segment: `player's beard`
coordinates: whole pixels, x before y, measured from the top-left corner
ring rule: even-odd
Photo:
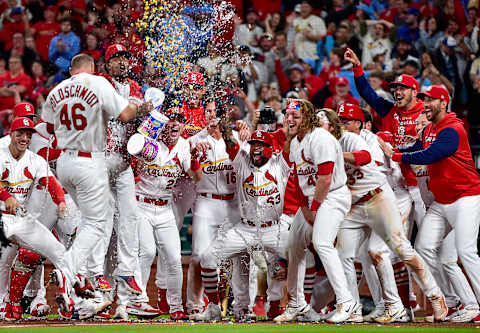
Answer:
[[[251,155],[252,162],[256,167],[260,167],[267,163],[268,159],[265,155],[264,156],[263,149],[262,150],[255,152],[254,153],[252,157]],[[258,154],[259,153],[261,154]]]

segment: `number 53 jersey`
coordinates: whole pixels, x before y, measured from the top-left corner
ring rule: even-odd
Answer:
[[[238,190],[241,214],[241,218],[255,222],[262,222],[275,221],[279,220],[282,214],[285,191],[289,174],[291,169],[281,154],[275,154],[269,159],[267,163],[259,168],[253,165],[249,153],[242,148],[237,154],[233,162],[235,168],[238,176]]]
[[[118,118],[119,114],[127,107],[128,101],[117,93],[113,87],[105,78],[85,73],[79,73],[63,81],[50,92],[44,104],[42,118],[47,122],[53,124],[58,143],[58,148],[74,150],[85,152],[104,152],[106,143],[106,123],[109,118]]]
[[[369,192],[385,184],[387,181],[386,177],[377,166],[373,159],[367,164],[360,166],[356,166],[349,163],[345,162],[345,169],[347,176],[347,184],[352,194],[352,203],[355,203]],[[373,156],[365,140],[357,134],[349,132],[344,132],[339,140],[343,152],[368,151],[372,157]]]

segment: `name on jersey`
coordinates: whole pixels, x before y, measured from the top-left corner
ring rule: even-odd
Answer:
[[[51,95],[49,101],[53,109],[56,107],[58,103],[62,102],[65,98],[72,98],[74,97],[83,99],[87,104],[91,107],[95,106],[98,102],[98,98],[93,91],[85,87],[86,86],[72,84],[56,91],[56,92]]]
[[[304,168],[298,168],[302,165],[298,165],[300,166],[297,166],[297,172],[298,176],[305,176],[316,175],[317,173],[317,169],[313,167],[309,166],[308,166]]]
[[[256,187],[252,185],[248,184],[244,184],[244,186],[246,194],[252,197],[258,197],[269,196],[273,194],[279,193],[278,189],[276,186],[273,188],[269,189],[265,189],[266,186],[273,184],[273,182],[268,182],[268,183]]]
[[[228,159],[221,159],[223,160],[212,162],[207,162],[200,164],[203,168],[203,173],[206,174],[213,174],[217,172],[224,171],[230,171],[234,169],[232,165],[227,163],[228,164],[226,164],[222,162]]]
[[[168,170],[168,168],[175,168],[178,166],[174,165],[165,166],[153,165],[149,165],[147,166],[146,167],[146,171],[147,175],[158,177],[161,177],[176,178],[179,176],[179,172],[173,171]]]

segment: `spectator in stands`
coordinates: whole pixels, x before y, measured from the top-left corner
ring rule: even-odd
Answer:
[[[293,52],[287,49],[287,34],[282,32],[275,35],[275,45],[271,48],[274,53],[274,61],[278,57],[280,61],[283,68],[288,68],[292,65],[294,58]],[[268,58],[266,62],[270,61]],[[268,64],[267,67],[268,69]]]
[[[62,72],[68,72],[70,65],[71,60],[74,56],[80,52],[80,38],[76,34],[71,31],[71,22],[69,18],[64,18],[61,22],[61,30],[60,34],[54,37],[51,41],[49,47],[49,59],[53,62],[60,68]]]
[[[417,48],[420,53],[426,51],[433,52],[437,48],[444,35],[443,31],[439,30],[437,19],[434,17],[428,17],[421,20],[420,26],[420,38],[417,43]]]
[[[48,93],[46,86],[47,77],[44,72],[44,68],[42,62],[39,60],[35,60],[32,65],[30,70],[32,74],[32,92],[30,98],[37,107],[44,103],[46,97]]]
[[[31,93],[32,79],[26,74],[24,72],[22,65],[22,57],[13,53],[9,58],[8,63],[8,69],[4,75],[0,76],[0,110],[8,109],[12,109],[16,103],[20,102],[19,97],[24,98]]]
[[[400,72],[401,68],[404,66],[405,62],[409,60],[413,60],[419,62],[419,59],[416,51],[410,42],[404,39],[397,40],[396,48],[392,55],[392,64],[394,72]]]
[[[328,24],[333,23],[338,26],[340,22],[352,16],[356,13],[357,7],[358,2],[352,1],[339,0],[335,0],[331,2],[331,7],[326,18]]]
[[[318,76],[313,73],[316,64],[314,60],[308,58],[299,59],[303,68],[303,77],[306,85],[309,91],[309,96],[315,96],[319,90],[325,86],[325,82]]]
[[[373,60],[373,54],[378,52],[380,50],[386,52],[385,57],[390,60],[391,57],[391,52],[393,45],[388,33],[387,34],[387,29],[392,29],[394,25],[389,22],[384,20],[376,21],[378,20],[367,20],[360,23],[360,38],[362,50],[362,66],[366,68]]]
[[[86,49],[81,52],[81,53],[90,55],[97,62],[102,56],[102,50],[99,49],[98,43],[98,39],[96,35],[92,33],[86,35]]]
[[[353,50],[357,50],[360,55],[360,40],[356,36],[353,30],[352,23],[348,20],[343,20],[337,28],[335,34],[335,47],[344,49],[349,48]]]
[[[452,96],[454,92],[454,88],[451,82],[434,66],[433,61],[433,53],[429,52],[424,52],[421,57],[422,71],[422,75],[419,81],[420,89],[421,91],[425,91],[429,86],[428,81],[430,81],[430,85],[440,85],[445,87],[449,92]],[[427,81],[427,84],[424,82]]]
[[[290,29],[292,32],[293,37],[292,39],[295,46],[296,53],[299,58],[304,58],[319,59],[319,56],[317,52],[317,44],[326,34],[326,28],[324,20],[316,15],[312,14],[313,8],[313,4],[312,0],[301,0],[300,16],[295,19]]]
[[[0,77],[4,75],[5,74],[7,70],[6,69],[6,61],[3,55],[3,54],[0,53]]]
[[[44,21],[37,22],[32,28],[32,32],[35,37],[36,43],[36,49],[43,61],[49,61],[48,52],[50,42],[60,31],[60,24],[55,21],[56,7],[54,6],[47,6],[44,11]]]
[[[19,32],[23,34],[30,33],[29,16],[24,7],[19,5],[19,6],[12,8],[10,14],[7,18],[2,30],[0,32],[0,41],[5,44],[5,50],[10,50],[12,47],[12,38],[15,32]]]
[[[262,83],[267,83],[267,71],[265,65],[262,63],[254,60],[250,47],[246,45],[241,45],[238,50],[237,68],[242,76],[248,88],[247,96],[250,101],[255,101],[257,98],[257,92],[260,87]]]
[[[220,55],[219,51],[215,42],[210,40],[207,47],[208,52],[208,56],[198,59],[197,64],[204,69],[205,73],[213,79],[217,75],[221,74],[222,68],[226,60],[225,58]]]
[[[268,33],[264,33],[261,37],[259,41],[259,47],[257,56],[257,60],[264,63],[267,71],[267,82],[273,82],[277,80],[275,73],[275,57],[274,50],[272,49],[275,44],[274,37]]]
[[[329,97],[324,103],[324,107],[336,110],[341,104],[348,103],[359,105],[359,101],[350,93],[350,87],[348,79],[344,77],[337,76],[335,80],[335,91],[334,95]]]
[[[334,84],[336,75],[341,71],[341,68],[343,59],[343,55],[344,51],[339,48],[332,49],[330,54],[329,61],[325,58],[322,64],[322,69],[320,74],[320,78],[321,78],[323,82],[331,84],[331,91],[333,94],[334,90],[333,88]]]
[[[286,24],[285,16],[280,13],[281,12],[277,12],[272,14],[268,14],[265,21],[265,25],[266,33],[270,34],[271,36],[275,36],[275,34],[285,32]]]
[[[257,25],[258,15],[257,11],[253,8],[249,8],[246,12],[245,19],[245,23],[237,25],[235,29],[235,33],[233,39],[234,45],[247,45],[250,47],[258,47],[258,42],[263,32],[262,28]]]
[[[33,61],[37,58],[37,53],[30,48],[26,47],[24,35],[20,32],[15,32],[12,37],[12,48],[6,54],[8,58],[13,54],[20,56],[23,60],[22,64],[24,68],[29,70]]]
[[[405,25],[398,27],[397,34],[397,39],[403,39],[413,44],[420,38],[419,31],[419,19],[420,13],[418,9],[414,8],[409,8],[405,16]]]
[[[280,89],[283,95],[286,95],[288,92],[297,88],[310,88],[305,83],[303,70],[303,66],[299,64],[294,64],[289,67],[286,74],[281,66],[279,59],[277,59],[275,63],[276,69],[276,74],[278,78]],[[306,98],[313,96],[309,91]]]

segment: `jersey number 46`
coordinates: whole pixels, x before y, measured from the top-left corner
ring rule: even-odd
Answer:
[[[87,119],[81,114],[76,112],[80,111],[84,111],[85,107],[79,103],[75,103],[77,104],[72,105],[70,109],[68,104],[65,104],[62,108],[60,112],[60,123],[65,126],[68,130],[72,130],[72,124],[74,129],[79,131],[84,129],[87,125]]]

